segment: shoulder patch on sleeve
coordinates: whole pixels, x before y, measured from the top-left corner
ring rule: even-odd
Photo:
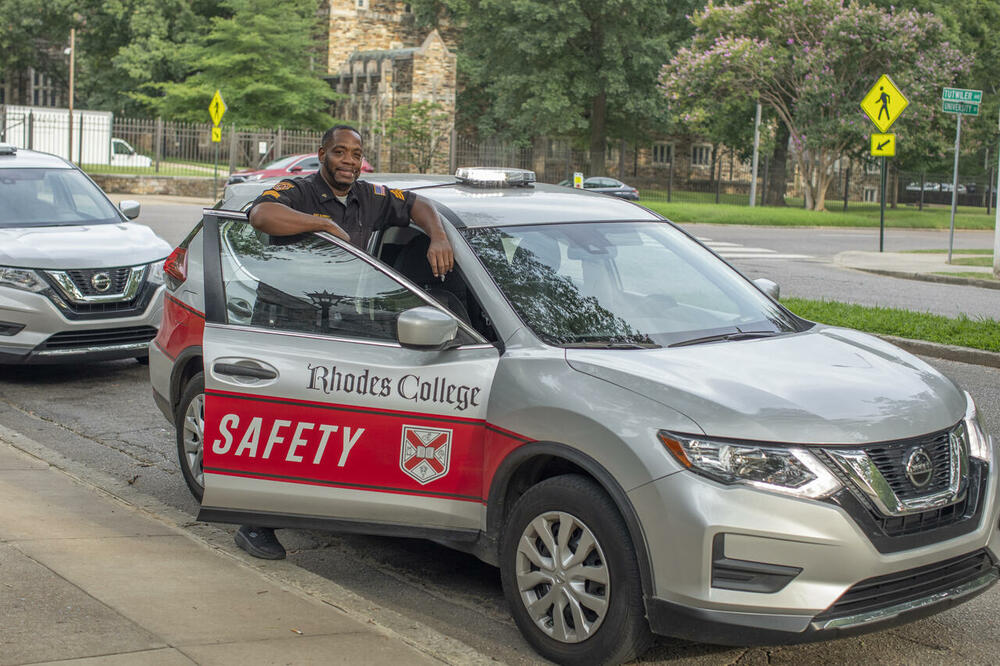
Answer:
[[[273,189],[270,189],[265,191],[260,195],[263,196],[269,196],[275,198],[280,198],[281,194]]]
[[[388,191],[390,191],[392,195],[401,200],[405,200],[404,192],[398,189],[392,189]]]
[[[295,186],[291,183],[282,181],[273,187],[273,190],[280,191],[291,189]]]
[[[376,184],[372,184],[374,194],[381,196],[386,196],[386,188],[384,185]]]

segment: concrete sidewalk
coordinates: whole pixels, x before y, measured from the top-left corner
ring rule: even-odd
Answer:
[[[968,266],[947,263],[947,253],[929,253],[846,251],[834,256],[834,265],[894,277],[989,288],[1000,289],[1000,280],[993,279],[992,267]],[[959,277],[943,273],[974,273],[983,277]],[[952,257],[981,257],[984,255],[968,255],[956,249]]]
[[[64,472],[0,439],[0,630],[0,665],[51,663],[96,664],[364,664],[440,664],[443,660],[410,644],[392,632],[269,577],[187,533],[69,476]]]

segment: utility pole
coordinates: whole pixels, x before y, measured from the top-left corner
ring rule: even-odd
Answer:
[[[761,112],[761,105],[758,101],[756,107],[754,129],[754,137],[752,163],[752,172],[750,190],[749,207],[756,207],[757,184],[759,155],[760,132]]]
[[[68,103],[69,113],[68,146],[68,160],[73,163],[73,135],[74,113],[74,89],[75,59],[75,27],[71,27],[69,53],[70,58],[69,69],[69,99]]]

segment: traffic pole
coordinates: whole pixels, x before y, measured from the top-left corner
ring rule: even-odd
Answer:
[[[752,171],[749,202],[749,207],[755,207],[756,205],[759,150],[761,114],[761,105],[758,101],[756,107],[754,129],[754,136],[752,162]]]
[[[885,203],[887,178],[886,157],[881,157],[881,180],[880,207],[880,227],[879,252],[883,252],[884,248],[885,216]]]
[[[1000,148],[998,148],[997,188],[992,195],[998,197],[995,207],[995,232],[993,254],[993,274],[995,278],[1000,279]],[[1000,122],[1000,116],[997,121]]]
[[[947,260],[948,265],[952,263],[953,244],[955,224],[955,218],[957,202],[958,171],[959,159],[959,152],[962,114],[957,114],[956,134],[954,152],[954,161],[952,191],[952,198],[950,220],[950,227],[949,244]]]

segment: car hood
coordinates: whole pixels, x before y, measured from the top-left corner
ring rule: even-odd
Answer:
[[[855,444],[893,440],[926,434],[954,425],[965,413],[965,398],[953,382],[916,357],[874,337],[846,329],[823,327],[806,332],[772,338],[649,350],[567,350],[567,361],[572,368],[639,393],[688,416],[709,436],[807,444]]]
[[[7,228],[0,229],[0,265],[25,268],[50,269],[106,268],[142,264],[165,258],[169,254],[171,247],[146,226],[134,223]]]

